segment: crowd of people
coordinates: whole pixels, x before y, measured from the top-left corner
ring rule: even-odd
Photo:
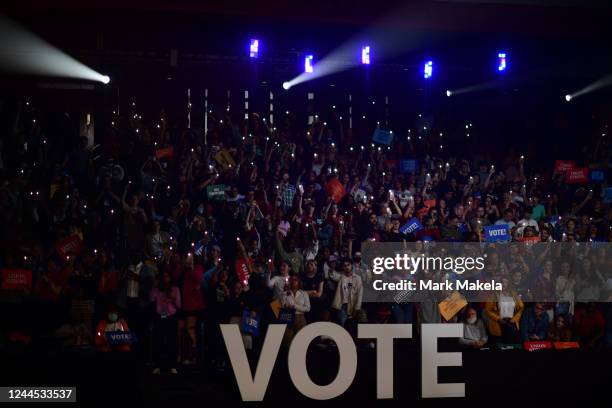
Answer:
[[[530,158],[512,153],[495,163],[455,155],[452,150],[434,153],[417,146],[416,138],[396,138],[388,145],[366,141],[369,135],[357,137],[340,118],[329,124],[316,118],[310,125],[300,126],[292,115],[274,126],[257,113],[250,113],[247,120],[210,114],[207,133],[183,128],[184,123],[170,123],[164,114],[144,120],[133,107],[123,116],[114,115],[98,147],[81,134],[53,138],[42,119],[33,118],[24,102],[12,125],[12,132],[3,135],[0,162],[0,191],[3,280],[12,271],[32,271],[26,288],[1,290],[4,307],[0,342],[5,347],[14,342],[56,342],[67,348],[89,348],[101,351],[143,352],[156,374],[164,370],[174,373],[183,365],[213,363],[221,368],[226,361],[219,323],[238,323],[248,352],[257,353],[269,323],[287,322],[285,345],[308,322],[331,321],[352,329],[357,322],[396,323],[445,323],[437,307],[413,302],[364,303],[363,289],[372,275],[361,258],[363,242],[483,241],[484,226],[507,223],[514,241],[537,237],[543,242],[608,242],[612,237],[612,209],[602,195],[607,179],[597,184],[567,184],[562,174],[534,172],[529,165]],[[496,301],[469,304],[451,320],[466,323],[462,347],[477,348],[539,340],[578,342],[581,347],[596,349],[612,345],[612,303],[573,302],[573,295],[581,290],[572,277],[573,259],[544,263],[536,277],[517,272],[523,285],[548,285],[564,302],[529,302],[511,290],[518,266],[510,266],[500,272],[509,284]],[[602,260],[585,258],[601,296],[612,302],[612,270],[603,254]],[[414,234],[402,234],[401,227],[415,216],[424,227]],[[107,334],[131,333],[124,342],[116,342]],[[415,160],[413,169],[405,170],[399,163],[407,157]]]

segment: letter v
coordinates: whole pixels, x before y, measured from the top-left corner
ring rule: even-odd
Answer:
[[[241,395],[243,401],[263,401],[286,327],[284,324],[269,324],[266,335],[255,373],[254,378],[251,375],[251,371],[238,324],[221,324],[220,327],[226,346],[234,373]]]

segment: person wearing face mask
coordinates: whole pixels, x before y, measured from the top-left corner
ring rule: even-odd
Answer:
[[[128,343],[113,345],[108,343],[106,334],[110,332],[130,332],[127,322],[122,318],[120,318],[116,307],[111,306],[108,313],[97,325],[96,329],[95,342],[96,350],[101,352],[120,351],[125,352],[130,350],[130,344]]]
[[[482,348],[487,342],[488,338],[483,321],[479,319],[476,311],[473,307],[469,307],[466,312],[464,323],[464,334],[462,338],[459,338],[459,344],[463,346],[478,349]]]

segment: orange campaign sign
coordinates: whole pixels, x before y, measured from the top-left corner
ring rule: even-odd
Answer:
[[[580,348],[580,346],[578,342],[553,342],[553,344],[554,348],[558,350],[571,349],[576,349]]]
[[[450,320],[469,303],[466,300],[459,292],[455,291],[451,295],[438,304],[440,313],[446,321],[450,321]]]
[[[334,201],[334,202],[339,203],[346,194],[345,188],[340,182],[337,177],[333,177],[326,185],[325,190],[329,196],[330,195]]]

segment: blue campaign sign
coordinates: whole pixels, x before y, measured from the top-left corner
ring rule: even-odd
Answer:
[[[245,310],[243,313],[241,325],[244,332],[249,333],[255,336],[259,336],[260,318],[258,314],[254,319],[251,315],[251,311]]]
[[[393,134],[389,131],[385,131],[378,128],[376,128],[374,132],[372,140],[373,140],[373,142],[382,144],[386,145],[390,145],[392,143],[393,139]]]
[[[611,203],[612,201],[612,187],[608,187],[608,188],[603,189],[603,202],[606,203]]]
[[[422,229],[423,229],[423,227],[416,217],[413,217],[413,218],[400,228],[399,231],[404,234],[409,234],[414,233]]]
[[[498,225],[484,226],[485,238],[486,242],[495,242],[510,241],[510,235],[509,226],[506,224],[502,224]]]
[[[295,320],[295,309],[288,309],[284,308],[280,310],[279,315],[279,319],[282,323],[287,324],[289,328],[290,327],[292,326]]]
[[[604,172],[603,170],[591,170],[590,175],[590,180],[594,182],[603,182],[605,177]]]
[[[403,159],[399,161],[399,172],[403,174],[414,173],[416,173],[417,169],[417,160],[415,159]]]
[[[108,332],[105,332],[105,336],[107,341],[110,345],[116,345],[131,344],[136,342],[136,336],[130,331],[112,331]]]

